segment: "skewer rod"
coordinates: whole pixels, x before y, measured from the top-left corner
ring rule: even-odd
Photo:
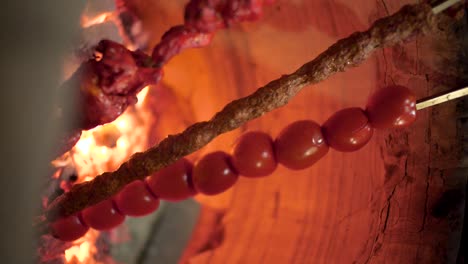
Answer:
[[[468,95],[468,87],[463,88],[453,91],[444,93],[444,94],[436,96],[433,96],[419,100],[418,101],[416,105],[416,109],[419,110],[439,104],[458,98]]]
[[[434,14],[438,14],[438,13],[442,12],[453,5],[461,1],[462,0],[448,0],[433,8],[432,10]]]

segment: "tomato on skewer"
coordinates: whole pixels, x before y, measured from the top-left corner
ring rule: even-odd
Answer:
[[[77,215],[73,215],[55,220],[49,227],[51,231],[51,233],[54,237],[63,241],[72,241],[77,239],[83,236],[89,230],[88,226],[84,225],[80,218],[80,214],[75,214]]]
[[[186,199],[197,193],[193,188],[192,173],[193,166],[187,159],[183,158],[162,169],[156,173],[146,178],[146,182],[153,193],[161,199],[172,201],[178,201]]]
[[[373,127],[378,129],[401,128],[411,125],[416,120],[416,96],[406,87],[398,85],[394,85],[392,86],[388,86],[375,92],[368,100],[366,111],[370,123]]]
[[[215,195],[225,191],[234,185],[238,178],[238,173],[233,168],[230,163],[230,157],[227,153],[220,151],[216,151],[208,154],[201,158],[198,163],[194,166],[193,173],[193,179],[195,188],[200,192],[207,195]]]
[[[268,176],[276,169],[277,165],[274,152],[273,141],[270,136],[266,133],[258,131],[252,131],[244,134],[238,139],[233,150],[232,159],[233,165],[239,174],[243,176],[252,178]]]
[[[112,199],[109,199],[104,201],[83,210],[82,213],[83,220],[88,226],[97,230],[108,230],[113,228],[121,224],[125,220],[125,216],[118,212],[116,208]]]
[[[154,197],[153,196],[148,189],[145,182],[140,180],[136,180],[126,186],[116,195],[114,199],[119,210],[121,212],[126,215],[135,217],[142,216],[149,214],[156,210],[159,206],[159,199]]]
[[[365,113],[361,108],[354,107],[340,110],[334,114],[323,124],[322,129],[326,140],[329,146],[337,151],[346,152],[352,152],[360,149],[369,142],[373,134],[373,130]]]
[[[284,128],[276,139],[275,142],[275,149],[278,162],[290,169],[297,170],[304,169],[311,166],[328,153],[329,148],[325,140],[319,125],[313,121],[309,120],[301,120],[293,123]]]

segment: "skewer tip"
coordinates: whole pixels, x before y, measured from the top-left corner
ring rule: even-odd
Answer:
[[[438,14],[449,8],[454,5],[461,1],[462,0],[448,0],[438,5],[432,9],[432,10],[434,14]]]
[[[464,87],[456,90],[433,96],[425,98],[422,99],[418,101],[416,105],[416,109],[419,110],[433,106],[439,104],[458,98],[468,95],[468,87]]]

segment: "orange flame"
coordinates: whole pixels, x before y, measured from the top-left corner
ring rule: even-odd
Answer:
[[[130,107],[121,116],[111,123],[103,125],[87,131],[83,131],[82,136],[75,146],[68,154],[69,157],[76,169],[78,177],[78,182],[82,182],[91,180],[97,175],[107,171],[114,170],[122,163],[129,158],[131,154],[144,150],[147,143],[148,130],[152,122],[152,117],[150,113],[146,111],[143,104],[148,92],[149,87],[145,87],[138,95],[138,102],[134,107]],[[92,256],[97,250],[95,243],[100,231],[90,230],[85,236],[75,241],[73,246],[65,251],[65,256],[66,263],[92,264],[97,263]],[[54,164],[62,164],[55,160]]]
[[[114,122],[100,126],[88,131],[83,131],[80,139],[73,149],[59,159],[52,162],[55,167],[64,167],[71,165],[74,167],[78,176],[78,182],[90,181],[97,175],[101,174],[106,171],[111,171],[117,169],[120,164],[127,160],[132,153],[143,151],[147,145],[147,137],[152,121],[152,114],[144,108],[144,101],[148,93],[149,87],[145,87],[137,96],[138,100],[137,104],[129,108],[119,117]],[[85,236],[73,242],[73,246],[64,251],[64,257],[65,263],[74,264],[99,264],[92,256],[99,252],[96,246],[96,241],[101,232],[90,229]],[[83,14],[81,18],[81,24],[82,28],[86,28],[110,21],[116,21],[116,12],[105,12],[93,17]],[[52,176],[58,178],[59,174]]]
[[[114,19],[114,12],[106,12],[104,13],[103,13],[91,18],[87,16],[83,15],[81,19],[81,25],[83,28],[87,28],[92,26],[110,21]]]
[[[139,101],[135,106],[130,108],[113,122],[108,124],[103,125],[87,131],[83,131],[82,136],[70,153],[80,179],[85,180],[92,179],[95,175],[100,174],[106,171],[114,170],[132,154],[144,150],[146,146],[146,140],[147,128],[150,121],[150,117],[142,108],[142,103],[148,92],[148,87],[145,87],[138,95]]]
[[[75,241],[73,246],[66,250],[64,256],[67,263],[84,263],[91,264],[90,260],[93,258],[89,258],[94,254],[98,252],[93,242],[95,241],[98,235],[98,231],[90,230],[86,235],[79,239]]]

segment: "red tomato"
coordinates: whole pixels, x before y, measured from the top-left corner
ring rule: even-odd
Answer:
[[[338,151],[345,152],[350,152],[355,151],[363,147],[369,141],[373,134],[373,129],[370,125],[367,117],[361,108],[353,107],[355,108],[347,108],[339,111],[334,114],[323,124],[322,129],[326,141],[330,147]]]
[[[113,228],[121,224],[124,220],[125,216],[119,213],[114,207],[112,199],[108,199],[90,207],[82,211],[82,216],[84,221],[88,226],[97,230],[108,230]]]
[[[119,211],[126,215],[133,216],[143,216],[151,213],[156,210],[159,206],[159,199],[155,198],[149,191],[147,187],[145,182],[140,180],[136,180],[126,186],[115,196],[114,200],[116,204]]]
[[[149,187],[154,194],[161,199],[172,201],[179,201],[193,196],[196,192],[193,187],[191,176],[193,166],[187,159],[183,158],[176,162],[162,169],[156,173],[147,178],[146,181]]]
[[[224,152],[218,151],[206,155],[201,159],[198,162],[194,167],[193,172],[193,179],[195,188],[202,193],[208,195],[215,195],[225,191],[234,185],[238,178],[237,172],[235,172],[230,163],[230,156]]]
[[[79,214],[76,215],[73,215],[68,217],[62,218],[57,219],[57,220],[50,224],[51,233],[54,237],[63,241],[73,241],[83,236],[90,229],[82,223],[80,219]]]
[[[274,156],[273,142],[270,136],[263,132],[247,132],[239,138],[233,150],[232,161],[234,167],[240,175],[248,177],[261,177],[269,175],[276,169],[277,163]]]
[[[297,170],[304,169],[311,166],[315,163],[327,153],[329,148],[322,134],[320,126],[312,120],[301,120],[293,123],[284,128],[276,139],[275,142],[275,149],[278,162],[290,169]]]
[[[403,86],[396,85],[392,86],[389,86],[379,90],[370,97],[368,102],[366,111],[371,125],[375,128],[379,129],[396,128],[406,127],[412,124],[416,118],[416,97],[409,89]]]

